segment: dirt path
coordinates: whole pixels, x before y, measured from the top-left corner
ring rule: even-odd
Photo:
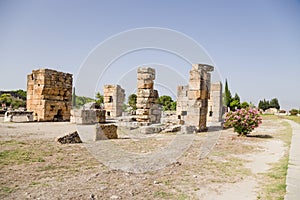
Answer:
[[[262,136],[270,135],[274,138],[262,137],[239,138],[230,130],[225,130],[221,132],[211,132],[194,135],[184,135],[180,138],[173,134],[166,134],[150,135],[146,137],[136,137],[131,133],[127,139],[111,140],[116,148],[112,150],[112,146],[105,141],[97,141],[95,151],[105,151],[98,157],[90,153],[85,146],[90,144],[60,145],[54,142],[55,138],[71,131],[76,130],[76,126],[68,123],[0,123],[1,161],[0,175],[1,191],[0,195],[1,199],[23,199],[27,198],[52,199],[161,199],[237,199],[256,199],[260,192],[259,182],[261,177],[257,174],[265,173],[270,167],[269,163],[277,162],[282,156],[286,148],[281,140],[275,135],[283,131],[285,127],[276,122],[266,121],[261,128],[257,129],[253,134]],[[133,155],[143,155],[149,165],[138,164],[137,157],[126,158],[118,149]],[[152,157],[147,155],[173,145],[177,151],[168,151],[168,154],[159,154],[163,157]],[[124,165],[124,170],[111,168],[105,162],[115,163],[121,157]],[[212,151],[204,146],[214,142],[208,142],[207,138],[219,139]],[[139,166],[133,170],[142,169],[138,174],[129,169],[130,162]],[[179,143],[190,142],[188,149],[180,149]],[[205,148],[209,154],[200,160],[200,156],[205,154]],[[161,165],[157,170],[147,170],[152,167]],[[181,151],[180,156],[173,160],[174,155]],[[168,159],[172,161],[165,164]]]

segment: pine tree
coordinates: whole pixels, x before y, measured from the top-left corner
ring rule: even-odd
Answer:
[[[271,98],[270,105],[269,103],[270,108],[275,108],[279,110],[280,108],[280,106],[277,98],[273,98],[272,100]]]
[[[230,105],[232,98],[231,93],[228,87],[227,78],[225,84],[224,99],[224,103],[226,107],[230,107]]]
[[[76,107],[76,100],[75,87],[73,87],[72,98],[72,107]]]

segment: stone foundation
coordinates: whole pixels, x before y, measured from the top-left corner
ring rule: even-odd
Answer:
[[[4,118],[4,122],[28,122],[33,121],[33,112],[27,111],[9,111],[5,112]]]
[[[87,110],[79,109],[75,109],[71,110],[71,123],[82,124],[88,124],[103,123],[107,120],[106,119],[105,115],[106,111],[101,109],[91,109]]]

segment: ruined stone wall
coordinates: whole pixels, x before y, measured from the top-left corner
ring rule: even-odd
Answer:
[[[116,85],[104,85],[104,105],[106,112],[106,116],[109,117],[117,117],[122,116],[122,112],[123,104],[125,100],[125,90],[120,87],[122,86]]]
[[[176,112],[177,116],[181,116],[180,118],[181,120],[185,120],[186,114],[187,116],[188,104],[188,92],[189,88],[187,84],[186,86],[178,86],[177,89],[177,103]]]
[[[211,83],[210,97],[208,101],[208,106],[207,121],[210,122],[221,122],[222,120],[222,110],[223,106],[222,99],[222,84],[221,82]]]
[[[157,105],[158,95],[158,94],[157,90],[154,90],[155,70],[155,69],[147,67],[139,67],[137,73],[137,101],[136,120],[139,122],[160,123],[161,113],[161,107]]]
[[[207,113],[208,109],[208,99],[209,97],[211,77],[210,72],[213,71],[213,67],[208,65],[197,64],[193,64],[190,73],[189,86],[178,86],[177,112],[178,116],[183,120],[185,125],[191,126],[195,126],[198,131],[206,130]]]
[[[34,120],[41,121],[61,121],[70,120],[70,116],[72,93],[72,74],[60,72],[54,70],[46,69],[40,69],[36,70],[33,70],[31,74],[27,75],[27,110],[34,112]]]
[[[106,111],[102,109],[86,109],[88,110],[80,109],[72,109],[71,112],[71,117],[70,121],[71,123],[82,124],[88,124],[101,123],[105,123],[106,119],[105,115]]]

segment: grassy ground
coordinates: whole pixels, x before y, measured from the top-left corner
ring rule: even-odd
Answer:
[[[296,122],[300,124],[300,117],[298,116],[285,116],[285,118]]]

